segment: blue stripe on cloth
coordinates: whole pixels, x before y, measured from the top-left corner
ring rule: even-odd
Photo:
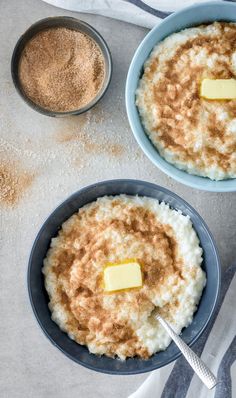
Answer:
[[[236,336],[235,336],[227,350],[224,355],[220,364],[217,375],[217,379],[219,380],[219,385],[218,383],[216,387],[215,398],[231,398],[232,396],[232,386],[230,370],[232,365],[236,359]]]
[[[155,9],[147,4],[140,0],[124,0],[127,2],[132,4],[153,15],[162,19],[166,17],[172,13],[170,12],[163,12],[159,10]]]
[[[161,398],[185,398],[187,394],[194,372],[182,355],[176,362],[162,392]],[[201,356],[202,352],[220,309],[226,293],[236,271],[236,263],[227,269],[223,274],[221,290],[220,297],[216,312],[211,320],[208,325],[206,329],[194,345],[194,352],[199,356]],[[221,395],[216,398],[228,398],[227,396]]]

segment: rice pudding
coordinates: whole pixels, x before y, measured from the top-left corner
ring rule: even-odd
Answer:
[[[236,23],[214,23],[186,29],[171,35],[155,46],[144,66],[144,72],[136,92],[136,102],[145,131],[161,156],[178,168],[196,175],[208,177],[214,180],[218,180],[236,177],[236,99],[228,100],[210,100],[200,97],[199,93],[201,82],[204,78],[215,79],[236,79]]]
[[[52,318],[69,337],[78,343],[87,346],[91,353],[113,357],[117,356],[122,359],[137,356],[145,359],[158,351],[166,349],[170,342],[170,337],[155,318],[156,311],[173,326],[177,333],[191,323],[206,282],[206,276],[201,267],[202,253],[198,238],[189,217],[154,199],[144,197],[120,195],[112,197],[103,197],[83,207],[63,224],[57,236],[52,239],[50,248],[44,261],[43,271],[45,278],[45,286],[50,298],[49,307],[52,313]],[[108,293],[104,291],[102,280],[104,265],[134,258],[141,264],[143,282],[142,287],[124,291]]]

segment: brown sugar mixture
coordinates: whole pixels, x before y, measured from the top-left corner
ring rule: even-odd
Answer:
[[[105,67],[104,60],[102,53],[95,41],[85,34],[78,31],[60,27],[42,31],[35,35],[26,45],[22,53],[19,65],[19,76],[22,87],[26,95],[34,102],[42,107],[52,111],[61,112],[72,111],[86,106],[98,93],[103,83]]]

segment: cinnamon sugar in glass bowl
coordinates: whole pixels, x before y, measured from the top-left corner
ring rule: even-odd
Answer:
[[[110,83],[112,72],[112,60],[108,46],[100,34],[88,24],[75,18],[62,16],[46,18],[35,23],[19,38],[12,55],[11,68],[12,78],[17,91],[27,104],[37,111],[45,115],[56,117],[81,114],[92,108],[104,95]]]

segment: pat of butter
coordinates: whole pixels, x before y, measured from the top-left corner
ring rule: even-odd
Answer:
[[[201,83],[200,95],[205,98],[210,99],[235,99],[236,97],[236,80],[234,79],[203,79]]]
[[[142,285],[142,276],[141,269],[140,265],[136,262],[129,262],[125,263],[117,264],[112,264],[105,267],[104,272],[104,283],[105,291],[109,292],[126,289],[130,288],[141,287]]]

